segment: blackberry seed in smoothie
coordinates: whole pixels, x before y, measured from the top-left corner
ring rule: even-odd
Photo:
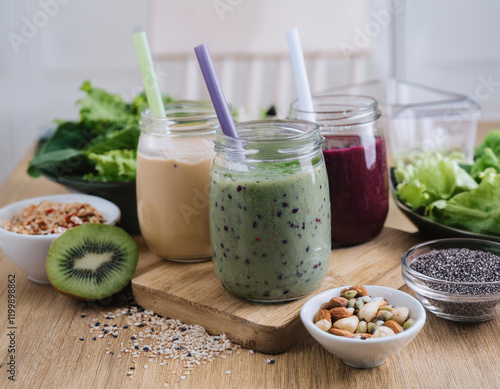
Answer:
[[[243,123],[238,125],[240,136],[248,135],[247,128],[257,137],[262,136],[267,132],[276,139],[278,133],[289,146],[293,147],[293,136],[281,127],[298,127],[300,131],[308,130],[307,143],[311,143],[308,155],[295,154],[295,159],[288,158],[284,161],[279,160],[284,145],[269,147],[272,141],[250,140],[245,148],[256,148],[260,153],[248,155],[247,160],[226,164],[220,163],[220,146],[215,145],[219,151],[212,168],[210,200],[210,224],[214,269],[219,280],[228,291],[237,297],[258,301],[284,301],[300,298],[314,291],[325,278],[328,271],[330,255],[330,210],[327,174],[320,148],[321,138],[313,131],[318,127],[312,123],[300,121],[265,121],[268,130],[259,133],[258,122]],[[266,160],[266,156],[274,160]]]

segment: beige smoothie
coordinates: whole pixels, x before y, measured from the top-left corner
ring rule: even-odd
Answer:
[[[211,258],[211,250],[209,228],[209,204],[210,170],[213,155],[213,136],[191,138],[171,138],[167,140],[162,137],[147,138],[146,142],[165,142],[159,148],[157,143],[155,149],[162,151],[148,154],[139,152],[137,159],[137,189],[138,215],[141,231],[149,249],[160,257],[173,260],[177,259],[181,260]],[[141,147],[146,150],[150,147]]]

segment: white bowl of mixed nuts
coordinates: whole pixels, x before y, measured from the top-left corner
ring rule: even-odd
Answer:
[[[338,357],[349,366],[357,368],[372,368],[383,364],[387,358],[396,353],[412,340],[424,326],[426,319],[425,310],[419,301],[408,294],[392,288],[377,286],[344,286],[323,292],[309,299],[303,306],[300,313],[301,319],[308,332],[327,350]]]
[[[120,210],[116,205],[99,197],[81,194],[62,194],[37,197],[23,200],[10,204],[0,209],[0,247],[8,258],[22,270],[26,272],[31,281],[43,284],[49,284],[45,266],[47,254],[51,243],[67,230],[81,224],[90,223],[116,224],[120,218]]]

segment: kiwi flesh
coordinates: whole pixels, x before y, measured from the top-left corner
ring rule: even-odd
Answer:
[[[83,300],[96,300],[105,298],[121,290],[130,282],[138,262],[138,251],[137,246],[133,239],[122,229],[114,226],[101,224],[85,224],[67,231],[52,243],[47,256],[46,267],[50,282],[56,289],[64,294]]]

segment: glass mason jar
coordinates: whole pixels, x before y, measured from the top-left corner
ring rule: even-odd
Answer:
[[[137,188],[138,216],[141,232],[149,249],[160,257],[174,261],[185,262],[193,262],[211,259],[211,252],[209,228],[209,203],[210,165],[214,155],[213,146],[216,130],[219,126],[212,103],[202,101],[179,101],[166,105],[166,118],[152,117],[149,111],[143,112],[140,124],[141,134],[139,140],[137,162]]]
[[[325,138],[323,150],[329,180],[331,209],[332,241],[333,246],[358,244],[369,241],[376,237],[382,229],[388,213],[388,175],[385,144],[382,130],[377,124],[380,113],[376,99],[364,96],[323,94],[313,96],[314,112],[302,110],[298,101],[292,102],[289,116],[293,119],[308,119],[319,123],[321,135]]]
[[[210,224],[214,269],[218,278],[227,291],[240,298],[256,301],[268,302],[298,299],[314,291],[324,280],[328,271],[330,254],[330,235],[328,183],[321,147],[323,140],[315,123],[298,120],[263,120],[236,124],[240,139],[230,138],[218,130],[215,142],[216,155],[212,165],[210,192]]]

